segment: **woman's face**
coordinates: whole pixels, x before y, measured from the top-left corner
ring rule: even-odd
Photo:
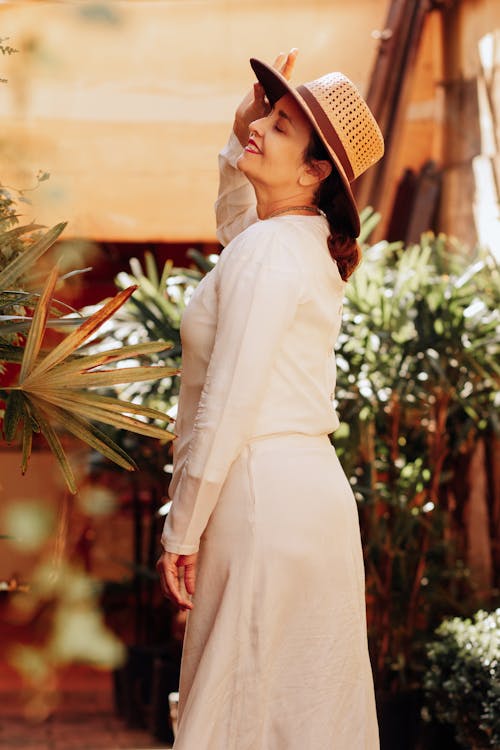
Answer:
[[[308,170],[309,165],[304,164],[303,157],[311,137],[311,125],[301,109],[289,93],[277,101],[268,115],[251,123],[249,130],[249,141],[238,161],[238,167],[256,187],[261,186],[269,190],[287,193],[303,184],[302,177]]]

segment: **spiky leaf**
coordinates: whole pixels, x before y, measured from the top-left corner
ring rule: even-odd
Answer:
[[[40,239],[31,246],[21,255],[13,259],[0,273],[0,289],[6,289],[12,287],[16,281],[24,275],[27,271],[56,241],[68,223],[64,222],[56,225],[45,233]]]

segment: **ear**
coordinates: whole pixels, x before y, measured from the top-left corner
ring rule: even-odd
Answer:
[[[319,160],[313,159],[310,163],[306,163],[303,165],[303,169],[299,177],[299,184],[303,186],[313,186],[318,184],[328,177],[332,171],[332,163],[328,160]]]

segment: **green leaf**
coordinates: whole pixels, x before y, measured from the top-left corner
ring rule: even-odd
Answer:
[[[29,268],[54,244],[68,223],[64,222],[56,225],[42,236],[41,238],[20,255],[8,264],[0,273],[0,289],[5,289],[11,287],[20,277],[24,275]]]
[[[8,333],[23,332],[29,331],[32,323],[32,318],[27,316],[0,316],[0,334],[4,335]],[[62,331],[68,328],[75,328],[88,318],[55,318],[46,320],[46,327],[58,331]],[[2,323],[9,318],[13,321],[11,322]]]
[[[169,433],[163,428],[140,421],[129,416],[123,415],[121,412],[104,409],[99,405],[95,405],[90,398],[81,397],[80,399],[76,398],[74,392],[70,391],[66,391],[66,397],[50,392],[44,393],[44,401],[90,420],[96,421],[111,425],[119,429],[123,429],[149,437],[165,440],[169,440],[173,439],[172,433]],[[125,402],[121,403],[126,406]]]
[[[43,225],[39,225],[35,223],[30,223],[30,224],[17,227],[7,231],[0,233],[0,243],[2,244],[10,242],[12,239],[16,239],[24,234],[30,233],[44,228]]]
[[[24,476],[27,469],[31,453],[33,432],[31,420],[30,420],[27,415],[23,422],[22,439],[22,453],[21,471]]]
[[[135,463],[124,450],[119,447],[111,438],[94,425],[76,415],[55,406],[51,406],[45,409],[53,418],[67,430],[110,460],[127,470],[133,470],[137,468]]]
[[[135,290],[135,287],[131,287],[121,292],[120,292],[89,318],[76,330],[71,333],[40,362],[32,373],[32,377],[38,377],[52,368],[64,360],[71,354],[107,320],[119,309]]]
[[[128,413],[134,413],[147,418],[158,420],[165,422],[174,422],[175,420],[171,417],[157,409],[151,408],[144,405],[126,401],[118,398],[102,395],[89,390],[83,391],[76,391],[61,388],[52,390],[50,395],[60,399],[65,399],[70,404],[77,403],[83,405],[88,405],[101,410],[119,414]]]
[[[168,278],[172,271],[173,267],[173,261],[169,260],[165,262],[160,281],[158,286],[161,291],[164,291],[166,288]]]
[[[204,254],[193,248],[189,248],[186,253],[187,257],[195,262],[198,267],[202,271],[206,273],[210,272],[214,266],[213,262],[208,259]]]
[[[360,212],[361,230],[357,241],[361,244],[365,244],[369,237],[381,220],[381,214],[373,211],[372,207],[366,207]]]
[[[163,351],[171,348],[172,344],[165,342],[153,342],[149,343],[142,343],[130,345],[108,350],[90,355],[80,355],[76,354],[64,363],[57,366],[57,373],[52,373],[58,377],[62,376],[67,376],[73,373],[80,373],[102,365],[126,359],[138,358]],[[57,380],[51,380],[54,384]]]
[[[56,266],[51,272],[37,304],[30,329],[24,349],[24,354],[19,379],[21,383],[29,376],[35,367],[37,358],[40,350],[46,326],[46,322],[49,314],[50,305],[58,276],[58,270]]]
[[[65,384],[64,379],[54,375],[47,378],[47,383],[52,383],[60,387],[66,387],[78,390],[85,388],[104,387],[122,384],[154,380],[172,376],[172,367],[159,366],[148,366],[140,367],[120,368],[73,375]],[[29,383],[23,384],[23,390],[28,392],[37,388],[43,389],[42,385],[32,378]],[[44,387],[46,387],[45,380]]]
[[[25,402],[22,393],[18,390],[12,390],[9,395],[6,403],[3,427],[6,441],[9,443],[13,442],[17,433],[20,421],[25,413]]]
[[[28,302],[32,296],[31,292],[27,292],[12,290],[0,290],[0,298],[4,298],[0,303],[0,309],[11,307],[14,305],[20,305]],[[0,315],[0,319],[4,318]]]
[[[139,318],[148,322],[148,329],[151,330],[149,327],[152,323],[154,326],[156,331],[162,331],[164,327],[165,321],[161,316],[162,312],[156,304],[156,300],[149,300],[145,302],[134,296],[130,301],[130,305],[136,307],[139,313]]]
[[[157,267],[155,259],[153,255],[150,251],[147,251],[144,256],[146,268],[146,273],[147,277],[156,289],[160,288],[159,287],[159,281]]]
[[[6,344],[0,344],[0,361],[4,362],[15,363],[21,363],[23,357],[24,351],[23,347]]]
[[[72,494],[76,494],[77,490],[73,472],[57,434],[45,415],[43,405],[37,403],[35,399],[30,398],[29,403],[35,419],[39,426],[41,431],[48,443],[50,448],[59,464],[65,479],[68,489]]]

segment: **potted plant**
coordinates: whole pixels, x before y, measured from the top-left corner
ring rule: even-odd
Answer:
[[[435,639],[429,642],[426,647],[428,664],[424,679],[426,711],[428,715],[451,727],[460,746],[469,750],[481,750],[500,747],[500,608],[493,612],[479,611],[471,618],[465,619],[457,617],[445,620],[435,631]]]

